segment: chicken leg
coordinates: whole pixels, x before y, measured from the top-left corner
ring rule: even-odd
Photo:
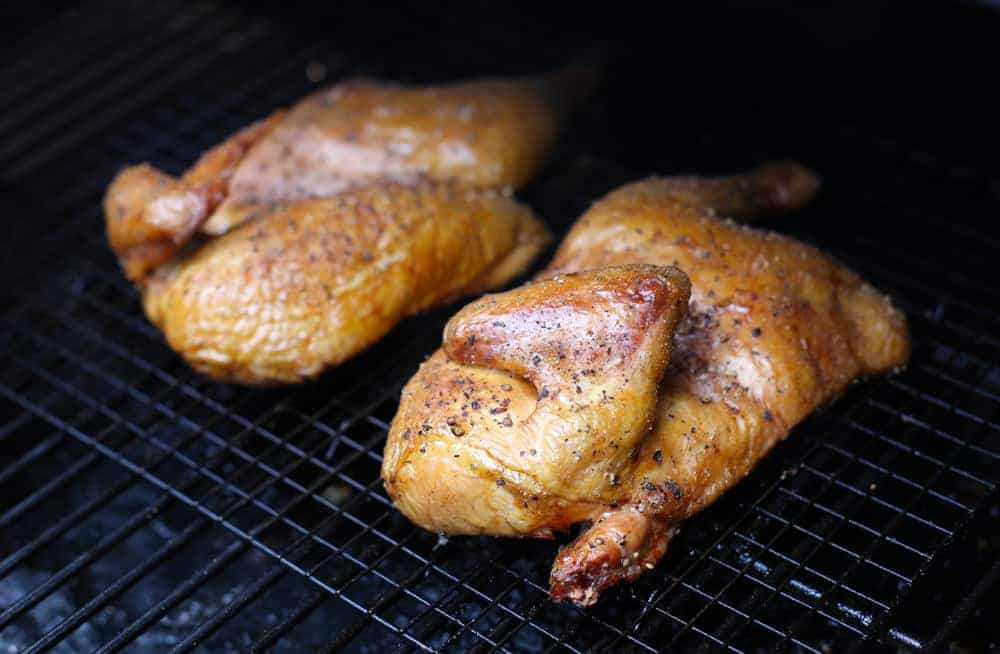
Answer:
[[[563,114],[593,85],[594,69],[580,64],[542,78],[476,80],[448,85],[413,87],[369,80],[349,80],[308,96],[288,110],[282,110],[241,131],[208,152],[179,179],[144,163],[121,171],[109,187],[104,202],[108,237],[128,277],[137,283],[179,251],[198,232],[217,236],[277,206],[300,200],[327,197],[352,188],[388,181],[410,185],[431,180],[479,189],[518,188],[535,174],[553,146]]]

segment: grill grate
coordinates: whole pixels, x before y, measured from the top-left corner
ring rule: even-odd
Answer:
[[[756,650],[780,646],[809,652],[839,651],[860,642],[933,649],[996,574],[1000,408],[997,289],[984,281],[999,241],[960,220],[963,214],[997,209],[1000,186],[976,167],[946,163],[856,125],[792,134],[776,142],[784,154],[802,152],[827,176],[829,192],[801,220],[780,226],[835,253],[898,298],[910,316],[915,345],[912,363],[900,376],[859,385],[801,426],[744,482],[687,525],[660,567],[586,611],[547,601],[547,574],[556,544],[463,538],[448,540],[420,531],[392,509],[378,479],[382,445],[401,388],[423,356],[435,349],[452,306],[408,321],[370,351],[303,389],[250,390],[214,385],[188,370],[143,319],[137,293],[121,276],[104,241],[98,200],[111,174],[125,162],[148,159],[174,172],[236,128],[322,83],[349,74],[383,72],[276,20],[215,4],[164,3],[125,15],[122,2],[90,3],[44,28],[46,44],[5,70],[0,156],[5,184],[18,190],[7,209],[37,216],[38,233],[24,249],[36,260],[4,303],[0,334],[0,642],[11,651],[335,651],[563,651]],[[569,146],[527,197],[547,219],[563,227],[594,197],[632,175],[602,143]],[[738,122],[677,139],[670,160],[625,163],[637,170],[730,169],[772,154]],[[861,208],[912,224],[911,234],[861,216],[846,230],[837,221]],[[615,112],[597,103],[595,122]]]

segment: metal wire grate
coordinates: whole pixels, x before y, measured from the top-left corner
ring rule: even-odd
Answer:
[[[794,137],[827,176],[831,191],[800,223],[781,226],[834,252],[898,298],[910,316],[916,346],[910,367],[899,376],[859,386],[801,426],[748,479],[687,525],[660,567],[586,611],[547,601],[547,574],[556,544],[466,538],[449,540],[425,533],[393,511],[378,479],[382,445],[402,385],[436,344],[452,307],[409,320],[376,347],[312,385],[294,389],[250,390],[215,385],[189,371],[143,318],[136,291],[123,279],[103,241],[99,201],[109,177],[122,163],[148,159],[175,172],[234,129],[323,83],[363,68],[322,39],[306,40],[277,22],[218,5],[166,3],[126,16],[118,3],[95,3],[43,29],[60,34],[6,70],[0,149],[4,183],[20,190],[5,209],[33,215],[45,229],[30,246],[37,263],[4,301],[0,330],[0,638],[10,651],[410,651],[562,651],[759,650],[781,646],[809,652],[839,651],[862,642],[931,649],[996,573],[995,554],[977,568],[965,552],[982,544],[996,524],[1000,418],[997,289],[983,281],[998,241],[948,212],[997,209],[997,183],[970,166],[951,166],[850,124],[823,136]],[[586,146],[564,152],[528,197],[548,219],[562,226],[603,190],[634,175]],[[876,225],[862,232],[836,229],[836,218],[861,206],[911,221],[913,235]],[[697,167],[702,145],[732,139],[723,128],[676,147],[676,160],[656,162],[663,172]],[[865,154],[845,165],[830,142]]]

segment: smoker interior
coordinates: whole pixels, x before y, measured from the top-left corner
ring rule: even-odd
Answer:
[[[817,94],[826,82],[771,66],[798,56],[769,45],[769,32],[740,36],[748,25],[780,31],[796,26],[741,13],[718,27],[718,38],[737,42],[722,54],[689,46],[679,25],[613,61],[607,85],[574,119],[558,155],[522,197],[562,232],[586,205],[617,184],[649,173],[731,173],[772,157],[798,157],[824,176],[824,190],[814,206],[767,224],[825,248],[893,295],[911,319],[914,352],[909,368],[895,376],[856,385],[793,432],[745,481],[688,523],[656,569],[635,583],[610,592],[594,609],[550,602],[546,575],[559,542],[446,538],[418,530],[392,508],[377,477],[388,423],[401,387],[436,344],[454,305],[407,320],[375,347],[316,382],[295,388],[252,390],[214,384],[188,369],[143,317],[137,292],[126,283],[104,241],[100,196],[113,173],[126,163],[148,160],[175,173],[235,129],[331,80],[362,74],[425,82],[479,73],[531,72],[565,59],[584,40],[517,12],[472,4],[460,24],[456,4],[440,15],[345,6],[343,14],[303,20],[300,4],[285,11],[236,4],[116,1],[67,6],[54,17],[24,21],[20,35],[2,44],[0,158],[8,242],[0,313],[0,651],[845,651],[852,647],[939,649],[997,575],[1000,366],[998,288],[991,282],[999,238],[978,221],[1000,211],[1000,176],[995,161],[954,145],[986,110],[959,97],[953,113],[926,120],[944,103],[897,112],[865,97],[880,80],[839,104]],[[925,26],[969,27],[973,37],[1000,21],[983,8],[951,7],[943,18],[915,12]],[[908,25],[887,32],[850,61],[893,54]]]

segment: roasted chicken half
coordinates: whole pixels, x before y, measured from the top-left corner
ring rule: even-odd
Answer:
[[[437,87],[413,87],[363,80],[349,81],[320,92],[245,129],[208,152],[187,172],[176,179],[144,163],[122,171],[110,185],[104,203],[108,238],[128,277],[141,287],[147,316],[164,331],[169,344],[199,370],[221,380],[245,383],[290,382],[313,376],[340,362],[383,336],[400,318],[450,298],[499,286],[523,271],[548,240],[547,232],[530,211],[509,198],[509,191],[533,176],[551,147],[567,104],[589,86],[589,68],[572,68],[547,78],[474,81]]]
[[[412,185],[426,180],[450,182],[472,188],[498,189],[519,187],[535,174],[553,145],[561,119],[571,103],[586,94],[593,81],[592,68],[577,65],[549,77],[520,79],[490,79],[438,86],[413,87],[368,80],[350,80],[308,96],[289,110],[281,110],[231,137],[205,154],[190,170],[177,179],[145,163],[123,170],[112,183],[104,200],[108,237],[128,277],[137,282],[180,250],[198,231],[217,236],[273,207],[300,200],[331,196],[347,189],[387,180]]]
[[[717,179],[655,178],[627,185],[596,203],[574,226],[539,281],[500,295],[487,296],[457,313],[445,330],[443,348],[427,360],[407,385],[389,433],[381,475],[396,506],[422,528],[447,533],[546,538],[581,521],[589,526],[557,555],[550,578],[551,596],[587,606],[605,589],[655,566],[679,524],[740,480],[796,424],[859,377],[888,371],[905,364],[910,349],[905,319],[886,297],[827,255],[790,238],[740,225],[720,216],[746,217],[800,207],[818,188],[815,176],[794,163],[767,165],[746,175]],[[673,303],[687,296],[687,283],[676,269],[649,266],[676,266],[690,277],[690,299],[682,320]]]

